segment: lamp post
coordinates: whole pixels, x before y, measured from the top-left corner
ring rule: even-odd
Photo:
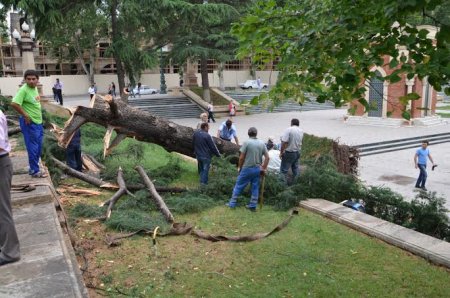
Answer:
[[[164,48],[161,48],[160,53],[160,94],[167,94],[167,88],[165,79],[164,68],[164,55],[163,57]]]
[[[16,29],[11,33],[16,42],[22,55],[22,70],[24,71],[28,69],[35,69],[35,66],[33,50],[35,46],[35,32],[34,28],[30,33],[30,26],[24,21],[21,26],[21,33]]]

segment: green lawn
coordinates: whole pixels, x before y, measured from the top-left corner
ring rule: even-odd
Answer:
[[[437,110],[450,110],[450,105],[445,105],[447,106],[436,107]]]
[[[135,297],[348,297],[447,297],[450,292],[450,272],[406,252],[302,209],[300,215],[296,216],[284,230],[263,240],[246,243],[218,242],[214,243],[189,236],[174,236],[157,239],[156,249],[152,246],[150,237],[138,236],[123,241],[122,246],[111,248],[99,248],[93,267],[102,272],[98,279],[99,287],[108,291],[112,297],[116,295],[116,289]],[[268,208],[256,213],[251,213],[244,209],[230,210],[225,207],[217,207],[201,213],[175,217],[180,222],[187,221],[208,232],[216,234],[238,235],[268,231],[286,217],[286,212],[275,212]],[[102,241],[103,235],[97,235],[84,231],[84,234]]]
[[[450,118],[450,113],[436,113],[443,118]]]

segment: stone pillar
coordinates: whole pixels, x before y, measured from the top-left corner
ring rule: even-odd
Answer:
[[[414,79],[408,80],[407,78],[406,82],[407,90],[407,94],[413,93],[412,92],[414,84]],[[412,108],[411,101],[408,101],[408,103],[406,107],[407,110],[411,110],[411,118],[414,118]]]
[[[197,63],[192,62],[189,58],[186,64],[186,72],[184,78],[184,86],[187,87],[198,87],[198,83],[196,74],[197,72]]]

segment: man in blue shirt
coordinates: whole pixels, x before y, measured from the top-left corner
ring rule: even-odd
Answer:
[[[213,154],[220,157],[220,153],[215,144],[212,138],[208,133],[209,127],[209,123],[202,123],[199,130],[196,130],[193,136],[193,140],[194,150],[198,163],[198,172],[200,176],[200,184],[205,186],[208,182],[208,175],[211,162],[211,158]]]
[[[230,119],[225,122],[222,123],[219,129],[217,134],[217,138],[219,138],[223,140],[230,141],[231,141],[233,137],[235,141],[237,146],[239,146],[239,141],[238,141],[236,129],[231,120]]]
[[[420,173],[415,186],[416,188],[420,188],[426,191],[427,190],[425,186],[426,181],[427,177],[426,164],[427,166],[427,157],[432,163],[434,167],[434,162],[432,157],[428,148],[429,143],[427,140],[423,140],[421,148],[417,149],[417,150],[414,157],[415,169],[419,168],[420,169]]]

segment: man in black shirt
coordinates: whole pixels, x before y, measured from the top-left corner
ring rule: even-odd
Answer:
[[[220,153],[217,148],[212,138],[208,133],[209,127],[209,123],[202,123],[199,130],[196,130],[193,136],[193,140],[194,150],[198,163],[198,170],[200,177],[200,184],[205,186],[208,182],[208,175],[211,162],[211,158],[213,154],[220,157]]]

